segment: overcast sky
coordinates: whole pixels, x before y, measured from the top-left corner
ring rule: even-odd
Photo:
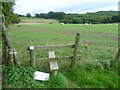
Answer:
[[[89,12],[104,11],[113,10],[117,11],[118,9],[118,4],[119,0],[17,0],[16,3],[16,5],[14,7],[14,12],[19,14],[26,15],[26,13],[31,13],[33,15],[36,13],[47,13],[51,11],[59,12],[62,11],[66,13],[84,13]]]

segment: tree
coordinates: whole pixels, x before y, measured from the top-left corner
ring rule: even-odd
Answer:
[[[112,16],[112,22],[118,22],[119,20],[117,15],[113,15],[115,16]]]
[[[77,18],[73,18],[72,23],[75,24],[79,24],[80,22],[81,21]]]
[[[53,19],[54,19],[55,14],[54,13],[53,11],[52,11],[48,13],[48,18]]]
[[[37,13],[36,12],[35,17],[40,18],[39,14]]]
[[[14,18],[11,19],[11,23],[19,23],[20,21],[19,17],[18,16],[18,15],[13,13],[12,16]]]
[[[52,19],[56,19],[60,20],[64,19],[65,15],[65,13],[63,12],[52,12],[52,11],[48,13],[48,18]]]
[[[13,5],[15,5],[15,3],[13,2],[0,2],[0,4],[3,4],[0,6],[4,7],[2,9],[2,13],[4,14],[5,20],[4,22],[6,27],[8,27],[9,24],[12,23],[13,18],[14,20],[13,9]],[[20,17],[15,17],[18,18]]]
[[[31,17],[31,15],[32,14],[28,13],[27,12],[26,17]]]

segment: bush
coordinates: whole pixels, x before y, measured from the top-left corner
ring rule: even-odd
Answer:
[[[12,17],[14,18],[11,19],[11,23],[19,23],[20,21],[20,17],[19,19],[18,15],[13,13]]]
[[[67,24],[70,23],[70,20],[66,19],[64,19],[59,22],[63,23]]]
[[[73,18],[75,19],[72,19],[72,23],[75,24],[79,24],[80,22],[81,21],[77,18]]]

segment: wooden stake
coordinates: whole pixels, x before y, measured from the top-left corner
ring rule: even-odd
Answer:
[[[74,48],[73,55],[73,59],[71,63],[71,68],[75,68],[76,64],[78,51],[80,40],[80,33],[77,33],[76,36],[75,47]]]
[[[35,55],[34,46],[30,46],[30,58],[31,64],[34,69],[35,66]]]
[[[116,56],[115,59],[115,60],[119,60],[120,58],[120,47]]]
[[[19,66],[20,66],[20,62],[17,56],[17,53],[15,49],[13,51],[13,59],[15,64]]]

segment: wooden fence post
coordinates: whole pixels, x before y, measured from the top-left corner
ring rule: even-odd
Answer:
[[[13,49],[13,57],[14,63],[18,66],[20,66],[20,62],[17,56],[17,53],[15,49]]]
[[[9,51],[9,64],[13,64],[14,63],[13,56],[13,49],[11,48],[10,47],[8,53]]]
[[[35,65],[35,55],[34,46],[30,46],[29,50],[30,48],[30,58],[31,64],[34,69]]]
[[[115,55],[115,60],[119,60],[120,58],[120,47],[116,56]]]
[[[75,68],[76,64],[78,51],[80,40],[80,33],[77,33],[76,35],[76,39],[74,48],[73,55],[73,59],[71,63],[71,68]]]

